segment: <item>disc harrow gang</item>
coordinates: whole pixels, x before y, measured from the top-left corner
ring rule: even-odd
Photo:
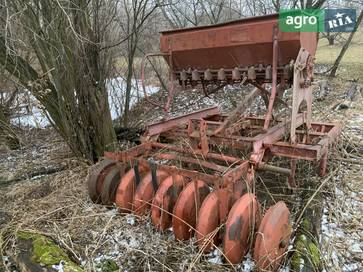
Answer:
[[[156,170],[154,163],[150,166],[144,165],[136,165],[125,172],[125,165],[109,159],[105,159],[93,166],[88,178],[88,184],[95,203],[110,205],[114,202],[121,212],[132,212],[139,216],[147,214],[151,208],[151,219],[157,230],[164,231],[171,227],[177,240],[188,240],[195,235],[197,246],[205,253],[209,252],[223,242],[224,257],[232,264],[240,263],[247,251],[253,246],[254,236],[256,240],[254,247],[254,257],[257,267],[264,269],[276,268],[281,260],[288,244],[291,233],[291,227],[289,221],[289,212],[284,202],[279,202],[268,210],[261,221],[261,208],[254,194],[245,192],[246,186],[240,185],[244,182],[236,182],[235,185],[213,190],[211,186],[201,180],[194,180],[179,174],[171,173],[165,170]],[[93,188],[100,187],[100,191]],[[258,232],[254,233],[259,225]]]
[[[267,171],[286,176],[287,186],[294,189],[299,183],[294,181],[297,161],[306,160],[319,163],[321,177],[325,175],[329,148],[340,133],[342,124],[315,122],[311,120],[312,100],[313,62],[317,44],[317,33],[293,33],[279,32],[277,14],[250,18],[213,26],[207,26],[162,32],[160,43],[161,53],[148,54],[142,62],[141,78],[144,92],[144,99],[167,112],[172,103],[174,91],[172,82],[179,81],[181,87],[195,86],[199,84],[206,95],[229,84],[252,85],[256,88],[244,98],[229,115],[222,114],[217,106],[171,118],[166,114],[164,121],[149,125],[138,146],[119,152],[105,152],[105,158],[92,167],[88,177],[88,187],[90,198],[95,203],[109,205],[113,203],[122,212],[143,216],[150,213],[152,222],[157,230],[165,231],[171,227],[177,240],[193,239],[201,252],[210,252],[217,247],[223,248],[224,258],[231,264],[239,264],[249,251],[252,255],[257,269],[263,271],[276,271],[284,261],[292,232],[290,213],[285,203],[281,201],[271,203],[272,199],[260,199],[262,206],[253,192],[260,188],[255,176],[256,171]],[[148,57],[163,56],[169,66],[171,87],[164,105],[148,97],[145,88],[144,70]],[[266,102],[266,111],[260,116],[248,116],[242,115],[258,95]],[[285,111],[292,113],[280,120],[275,113],[276,103],[289,108]],[[289,168],[273,165],[275,156],[290,160]],[[282,93],[291,86],[292,95],[291,106],[284,101]],[[307,111],[301,111],[300,106],[305,101]]]

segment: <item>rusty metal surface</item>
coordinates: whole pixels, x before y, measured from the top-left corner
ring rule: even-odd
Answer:
[[[215,107],[212,107],[197,111],[187,114],[183,115],[164,121],[152,124],[151,124],[147,127],[147,131],[145,135],[150,136],[156,135],[171,129],[172,128],[186,123],[191,119],[198,119],[205,118],[209,116],[216,115],[220,114],[219,107],[217,106],[213,106]]]
[[[274,14],[263,16],[243,19],[227,23],[204,27],[189,28],[171,31],[166,31],[161,33],[160,44],[160,51],[164,53],[173,52],[173,66],[174,70],[179,70],[191,68],[206,69],[234,68],[262,64],[271,64],[272,56],[272,39],[273,27],[278,24],[278,14]],[[307,34],[280,32],[278,39],[282,54],[279,60],[279,64],[286,64],[295,59],[301,46],[305,46],[314,56],[317,42],[317,33]]]
[[[133,168],[132,168],[123,176],[120,182],[116,192],[115,199],[116,206],[123,212],[128,212],[132,211],[133,207],[133,203],[136,186],[135,181],[135,172]],[[147,166],[141,166],[140,165],[139,170],[141,177],[142,178],[149,169]]]
[[[101,193],[100,195],[102,204],[107,205],[111,205],[115,200],[116,191],[121,179],[121,170],[119,167],[115,167],[110,170],[105,177],[104,180],[102,187]]]
[[[253,255],[257,268],[263,271],[276,271],[278,268],[283,258],[288,246],[292,230],[290,222],[290,213],[284,202],[280,201],[269,208],[263,218],[256,234],[256,238]]]
[[[89,195],[91,199],[94,203],[98,203],[100,200],[100,195],[102,187],[103,180],[105,175],[109,170],[116,165],[117,161],[109,159],[105,159],[92,166],[88,178],[88,189]]]
[[[228,216],[226,223],[226,229],[224,237],[224,253],[226,257],[232,264],[240,263],[248,249],[253,238],[254,232],[256,227],[259,222],[260,214],[260,207],[258,202],[254,194],[247,193],[237,200],[233,206]]]
[[[220,235],[219,228],[222,223],[227,217],[229,211],[233,204],[233,200],[234,200],[232,192],[226,189],[218,189],[211,192],[204,200],[200,209],[196,229],[196,234],[198,247],[204,252],[209,252],[213,250],[214,246],[218,246],[221,241]]]
[[[293,89],[292,106],[291,120],[290,133],[290,142],[294,144],[296,143],[296,128],[300,126],[296,121],[299,110],[302,103],[304,100],[306,103],[306,115],[304,119],[308,131],[312,130],[311,129],[312,101],[313,98],[312,93],[312,88],[311,83],[313,80],[313,61],[312,57],[306,49],[301,48],[295,62],[294,67]]]
[[[147,155],[151,148],[151,142],[146,142],[131,148],[126,151],[112,152],[104,152],[104,156],[109,159],[110,159],[127,163],[132,161],[137,157],[143,155]]]
[[[155,192],[154,189],[152,181],[152,174],[150,170],[141,180],[139,185],[137,186],[136,191],[134,197],[133,206],[133,210],[135,214],[141,216],[141,215],[145,215],[150,208],[151,203]],[[166,178],[170,175],[168,172],[162,170],[158,170],[156,171],[156,175],[157,183],[159,184]]]
[[[314,145],[303,144],[299,144],[291,145],[290,143],[284,142],[277,142],[275,143],[267,146],[274,156],[285,157],[290,158],[303,159],[312,161],[317,160],[320,156],[320,152],[322,148],[322,146]]]
[[[204,200],[206,196],[210,193],[209,187],[204,182],[200,180],[189,182],[180,194],[175,204],[173,212],[172,225],[174,234],[177,240],[186,240],[192,237],[195,229],[200,205]]]
[[[191,157],[185,157],[178,154],[160,153],[162,154],[155,154],[153,157],[157,159],[166,160],[175,160],[179,162],[185,162],[198,165],[204,168],[206,168],[214,170],[222,173],[223,172],[227,171],[227,167],[225,167],[218,165],[214,163],[208,162],[204,160],[201,160],[197,158],[195,159]]]
[[[281,141],[287,133],[290,121],[280,121],[265,132],[252,137],[245,137],[230,135],[213,135],[211,131],[221,123],[223,119],[219,122],[215,122],[207,121],[206,138],[210,144],[220,144],[225,147],[244,150],[245,146],[254,145],[254,151],[250,157],[250,163],[255,164],[258,169],[258,165],[265,157],[265,152],[267,149],[266,158],[270,156],[280,156],[293,159],[318,160],[326,153],[329,146],[340,133],[341,128],[340,124],[322,123],[313,122],[311,125],[313,129],[309,134],[309,138],[314,143],[301,143],[293,144]],[[127,151],[111,154],[110,158],[117,158],[123,162],[138,160],[142,161],[143,158],[152,157],[159,159],[182,161],[195,164],[224,174],[219,177],[199,172],[191,171],[187,169],[170,169],[171,167],[164,165],[157,166],[162,169],[194,179],[195,178],[201,179],[211,184],[222,182],[227,183],[231,182],[245,176],[250,165],[242,159],[223,154],[219,154],[210,152],[206,153],[201,149],[184,148],[173,145],[154,142],[148,142],[137,147],[135,147]],[[250,131],[259,130],[263,124],[261,118],[248,118],[247,120],[255,123],[247,127]],[[193,137],[196,131],[199,135],[198,129],[194,131],[185,132],[178,130],[175,131],[174,139],[180,132],[180,137]],[[233,164],[235,166],[226,171],[225,167],[209,160],[216,160]],[[304,114],[298,114],[296,122],[297,125],[303,126]],[[299,137],[304,135],[304,130],[301,129],[296,132],[300,141],[307,138]],[[261,166],[260,169],[271,169],[280,170],[284,173],[289,171],[283,169],[279,169],[272,167]],[[168,135],[172,129],[162,135]]]
[[[278,52],[279,47],[278,40],[278,29],[277,25],[274,25],[272,33],[273,33],[273,37],[272,44],[273,42],[273,47],[272,54],[273,52],[272,61],[272,76],[271,93],[269,97],[269,102],[268,104],[264,122],[264,130],[266,130],[271,126],[269,126],[275,99],[277,90],[277,64],[279,56],[279,54],[283,54],[286,52]]]
[[[250,168],[250,162],[246,160],[244,160],[241,164],[233,168],[229,169],[229,171],[225,172],[222,178],[223,182],[222,183],[223,186],[227,186],[229,184],[239,180],[243,179],[247,180],[248,172],[248,171]]]
[[[152,203],[151,210],[151,217],[152,221],[156,228],[160,230],[164,230],[170,227],[172,222],[172,214],[174,207],[176,201],[179,195],[183,188],[185,183],[184,178],[180,175],[171,175],[162,182],[159,187],[156,193]]]
[[[252,20],[240,20],[238,21],[206,28],[191,28],[177,31],[167,32],[163,32],[160,39],[160,51],[164,53],[171,51],[173,54],[173,64],[174,70],[179,70],[191,68],[208,69],[213,69],[241,67],[259,64],[271,64],[272,56],[272,37],[273,27],[278,24],[278,15],[271,15]],[[285,53],[280,57],[280,64],[287,64],[291,59],[295,59],[300,48],[300,37],[299,33],[293,33],[281,32],[279,36],[279,42],[281,45],[281,51]]]
[[[173,151],[184,154],[192,154],[196,158],[202,158],[201,155],[203,155],[204,158],[216,160],[231,163],[238,163],[242,161],[241,159],[223,154],[221,154],[210,152],[206,154],[202,154],[203,153],[199,150],[193,150],[189,148],[188,149],[175,146],[169,144],[165,144],[157,142],[152,142],[151,144],[153,148],[164,150]]]
[[[174,174],[181,175],[188,178],[192,180],[201,180],[208,184],[212,186],[216,183],[221,183],[222,181],[222,177],[217,175],[210,174],[194,170],[187,169],[185,168],[166,165],[162,164],[158,164],[157,167],[158,170],[163,170],[171,174]],[[148,161],[144,159],[139,159],[140,164],[148,164]]]

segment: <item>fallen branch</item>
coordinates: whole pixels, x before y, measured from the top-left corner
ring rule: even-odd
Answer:
[[[337,160],[348,163],[353,164],[363,165],[363,160],[358,160],[354,159],[344,158],[338,157]]]
[[[16,182],[21,182],[19,181],[30,179],[39,176],[49,175],[52,174],[62,171],[67,167],[65,166],[56,166],[58,167],[48,168],[43,168],[35,171],[23,176],[17,177],[13,179],[0,181],[0,187],[5,187]]]
[[[328,177],[326,177],[311,196],[304,192],[302,197],[303,199],[308,198],[300,214],[295,223],[294,232],[296,235],[294,243],[294,249],[291,260],[291,267],[294,271],[303,272],[301,271],[307,272],[320,271],[322,267],[321,253],[319,249],[321,219],[323,211],[323,197],[320,191],[333,176],[335,176],[339,168],[336,169],[336,170],[330,173]],[[311,188],[311,186],[315,187],[315,183],[305,184],[305,186]]]

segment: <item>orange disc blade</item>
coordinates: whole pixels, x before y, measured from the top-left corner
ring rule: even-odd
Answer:
[[[290,222],[290,213],[284,202],[280,201],[268,209],[262,220],[259,228],[256,234],[256,238],[253,257],[255,261],[257,268],[261,270],[276,271],[279,266],[287,249],[292,230]]]
[[[115,202],[117,207],[123,212],[128,212],[132,211],[133,207],[133,203],[135,191],[135,171],[134,169],[130,169],[121,179],[119,186],[118,186],[115,198]],[[140,173],[141,179],[145,173],[147,169],[140,167],[139,168]]]
[[[170,176],[165,179],[160,185],[156,193],[152,203],[151,210],[151,216],[153,224],[160,230],[164,230],[171,226],[172,212],[176,201],[184,185],[184,179],[180,174],[175,176]]]
[[[114,167],[116,168],[111,168],[111,169],[107,174],[104,179],[103,186],[102,184],[101,198],[102,204],[106,205],[110,205],[114,202],[115,198],[116,191],[121,179],[121,171],[119,167]]]
[[[133,209],[133,210],[135,214],[140,216],[146,214],[147,212],[150,208],[151,204],[154,194],[154,189],[152,181],[152,174],[150,170],[143,178],[142,178],[140,183],[136,189],[136,190],[133,203],[134,204]],[[161,170],[156,170],[156,175],[157,183],[159,184],[166,178],[170,175],[166,172]]]
[[[102,185],[105,177],[110,170],[116,165],[117,161],[116,161],[109,159],[105,159],[92,166],[88,178],[88,189],[89,195],[91,199],[94,203],[99,203],[101,199],[100,200],[100,196],[102,189]]]
[[[194,232],[196,224],[196,219],[198,212],[198,208],[205,198],[210,192],[209,187],[203,181],[199,180],[197,181],[193,181],[187,184],[187,185],[180,194],[175,204],[173,212],[172,225],[174,234],[177,240],[186,240],[191,238]]]
[[[196,229],[197,237],[197,241],[199,248],[205,252],[210,252],[213,248],[213,244],[218,245],[220,241],[219,237],[218,228],[220,225],[226,218],[231,207],[233,203],[233,194],[229,190],[223,189],[219,189],[210,193],[203,202],[199,212],[198,220]]]
[[[226,257],[232,264],[236,264],[241,262],[243,258],[249,247],[249,243],[252,239],[254,232],[258,215],[260,209],[259,204],[253,194],[247,193],[238,199],[233,206],[228,216],[226,223],[226,229],[224,239],[224,253]]]

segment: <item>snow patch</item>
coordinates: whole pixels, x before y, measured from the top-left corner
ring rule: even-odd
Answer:
[[[132,214],[127,214],[126,216],[126,220],[129,225],[134,225],[135,223],[135,216]]]
[[[208,262],[215,264],[223,264],[222,260],[222,256],[221,251],[220,249],[215,249],[214,251],[210,253],[207,260],[208,260]]]
[[[11,119],[11,124],[28,127],[44,128],[50,125],[47,115],[38,101],[29,91],[25,90],[23,93],[19,94],[18,99],[20,102],[20,108],[15,117]],[[106,86],[108,93],[108,100],[112,119],[114,120],[122,115],[124,108],[124,102],[127,85],[125,80],[121,77],[117,77],[106,80]],[[131,91],[130,108],[136,104],[140,100],[144,97],[141,81],[133,79],[131,83],[132,86]],[[153,86],[146,86],[146,93],[150,95],[158,92],[160,88]]]

